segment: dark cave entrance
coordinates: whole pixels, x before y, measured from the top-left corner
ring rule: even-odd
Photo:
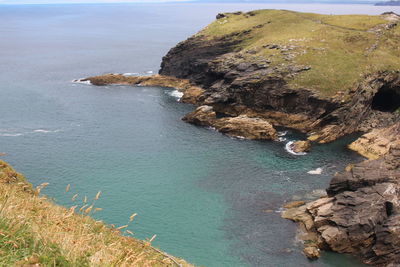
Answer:
[[[371,108],[374,110],[376,110],[384,112],[393,112],[399,109],[400,107],[400,87],[393,87],[389,85],[386,85],[381,88],[378,91],[373,98]]]
[[[385,204],[385,208],[387,216],[391,216],[393,213],[394,207],[393,203],[386,201]]]

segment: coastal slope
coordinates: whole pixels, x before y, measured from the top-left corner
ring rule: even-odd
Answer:
[[[174,258],[152,247],[150,242],[139,240],[126,236],[130,233],[125,231],[125,226],[113,228],[88,216],[99,210],[95,205],[95,200],[100,197],[100,193],[86,204],[76,200],[76,205],[68,209],[55,204],[39,193],[47,184],[40,185],[34,189],[21,174],[17,173],[12,167],[3,161],[0,161],[0,243],[0,266],[7,266],[191,266],[182,260]],[[127,218],[128,223],[131,218]]]

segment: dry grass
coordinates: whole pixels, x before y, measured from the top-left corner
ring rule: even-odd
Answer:
[[[60,261],[62,266],[177,266],[176,261],[183,266],[189,266],[185,261],[173,259],[165,254],[151,247],[150,242],[140,241],[133,238],[121,235],[122,227],[115,229],[108,227],[102,222],[96,221],[87,215],[95,210],[95,200],[100,197],[100,193],[95,197],[92,206],[84,206],[84,203],[80,206],[69,209],[59,206],[37,193],[44,186],[39,186],[36,190],[32,189],[31,185],[25,182],[24,177],[13,170],[7,163],[0,161],[0,219],[0,232],[12,228],[11,233],[18,233],[30,240],[34,240],[33,244],[40,244],[39,248],[51,247],[54,255],[54,261]],[[29,262],[33,257],[37,257],[36,261],[43,266],[51,265],[48,255],[40,255],[40,253],[47,253],[45,249],[28,249],[25,245],[12,247],[14,255],[21,255],[20,259],[14,258],[16,266],[22,265]],[[127,221],[132,221],[136,214],[133,214]],[[18,253],[20,248],[29,252]],[[47,260],[40,263],[40,257]],[[9,232],[4,235],[12,237]],[[0,248],[6,249],[4,243]],[[28,245],[33,242],[24,242]],[[5,226],[1,229],[2,222]]]

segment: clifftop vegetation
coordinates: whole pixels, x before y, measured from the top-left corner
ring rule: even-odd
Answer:
[[[325,15],[278,10],[259,10],[246,13],[239,12],[219,14],[216,20],[196,35],[211,39],[228,37],[237,41],[236,51],[251,60],[256,61],[265,60],[273,66],[283,69],[295,65],[305,69],[287,82],[293,87],[314,89],[323,94],[330,96],[335,94],[339,91],[351,88],[362,80],[369,74],[400,69],[400,49],[398,45],[400,41],[400,27],[396,24],[400,17],[393,13],[384,14],[379,16],[357,15]]]

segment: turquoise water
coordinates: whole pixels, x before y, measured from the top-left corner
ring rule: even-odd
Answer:
[[[170,253],[202,266],[358,266],[355,260],[328,252],[318,261],[310,262],[301,255],[299,246],[294,241],[296,227],[293,223],[281,219],[278,211],[282,204],[296,195],[301,198],[311,190],[326,187],[333,173],[359,158],[344,148],[349,139],[322,146],[315,146],[312,152],[304,156],[294,156],[285,151],[284,146],[288,140],[300,138],[298,134],[289,131],[284,142],[264,142],[233,139],[211,130],[187,124],[179,119],[194,107],[178,103],[171,90],[163,88],[113,86],[101,87],[72,83],[72,79],[110,72],[122,73],[133,72],[140,73],[157,72],[161,58],[173,45],[194,33],[213,19],[219,11],[248,10],[270,6],[264,5],[110,5],[0,6],[0,89],[1,95],[0,116],[0,152],[8,153],[4,158],[36,185],[45,182],[51,183],[44,192],[61,204],[68,206],[73,205],[71,198],[77,192],[79,202],[85,195],[92,199],[100,189],[103,193],[96,206],[103,208],[95,217],[118,226],[126,224],[130,215],[134,212],[139,214],[129,229],[142,239],[158,235],[153,244]],[[294,9],[327,12],[335,9],[340,13],[344,7],[315,6],[290,6]],[[323,175],[311,176],[306,172],[321,166],[324,170]],[[368,6],[358,6],[359,10],[382,11]],[[71,190],[67,195],[63,189],[71,183]]]

